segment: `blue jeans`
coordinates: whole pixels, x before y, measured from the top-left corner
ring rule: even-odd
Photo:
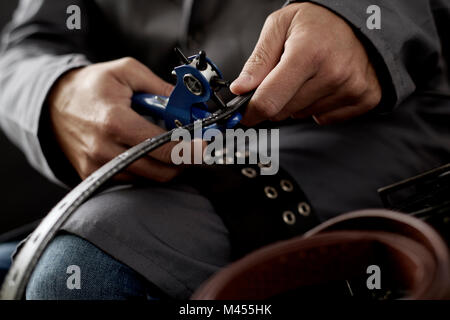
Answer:
[[[164,294],[139,274],[102,251],[89,242],[73,235],[65,234],[56,237],[50,244],[44,253],[32,275],[27,287],[26,294],[26,300],[152,300],[164,298]]]
[[[10,243],[6,243],[0,244],[0,284],[2,283],[10,267],[11,263],[11,257],[16,248],[18,244],[17,242],[12,242]]]

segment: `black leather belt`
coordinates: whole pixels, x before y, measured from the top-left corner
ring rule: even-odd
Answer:
[[[210,200],[216,212],[222,219],[229,232],[231,247],[232,259],[238,259],[255,250],[272,243],[301,235],[318,225],[319,221],[310,202],[296,181],[281,167],[276,175],[260,175],[260,165],[228,165],[202,166],[188,171],[193,176],[189,180],[204,196]]]

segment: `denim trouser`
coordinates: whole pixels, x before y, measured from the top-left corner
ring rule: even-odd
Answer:
[[[2,283],[4,278],[6,275],[11,264],[11,257],[16,248],[18,244],[17,242],[12,242],[8,243],[4,243],[0,244],[0,284]]]
[[[31,300],[127,300],[131,299],[146,300],[154,300],[154,297],[160,298],[164,295],[149,282],[130,268],[111,257],[87,241],[71,234],[64,234],[56,237],[51,243],[44,253],[32,275],[26,291],[26,299]]]

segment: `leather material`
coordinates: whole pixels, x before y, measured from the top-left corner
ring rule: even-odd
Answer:
[[[205,166],[191,172],[190,180],[199,191],[209,199],[229,231],[232,249],[232,258],[237,259],[253,251],[271,243],[301,235],[319,224],[319,220],[315,214],[310,202],[296,181],[281,167],[276,175],[261,175],[259,165],[217,165],[215,166]]]
[[[271,245],[255,252],[231,265],[211,278],[193,295],[192,299],[205,300],[248,299],[264,299],[282,296],[289,292],[307,297],[317,286],[324,297],[328,288],[336,294],[335,298],[345,297],[344,291],[335,290],[335,284],[353,280],[360,281],[369,277],[365,270],[371,265],[380,266],[382,283],[386,294],[375,298],[383,299],[392,297],[406,299],[443,299],[450,298],[450,260],[447,246],[440,236],[430,226],[416,218],[386,210],[367,210],[347,214],[328,221],[308,232],[304,236]],[[358,295],[363,298],[370,296],[370,291]]]

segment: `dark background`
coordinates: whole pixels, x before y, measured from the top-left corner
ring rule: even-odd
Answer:
[[[25,158],[19,150],[9,142],[7,138],[0,131],[0,236],[6,232],[22,226],[42,218],[51,208],[64,195],[65,191],[49,182],[29,166]],[[0,0],[0,31],[11,18],[13,12],[17,5],[17,0]]]

